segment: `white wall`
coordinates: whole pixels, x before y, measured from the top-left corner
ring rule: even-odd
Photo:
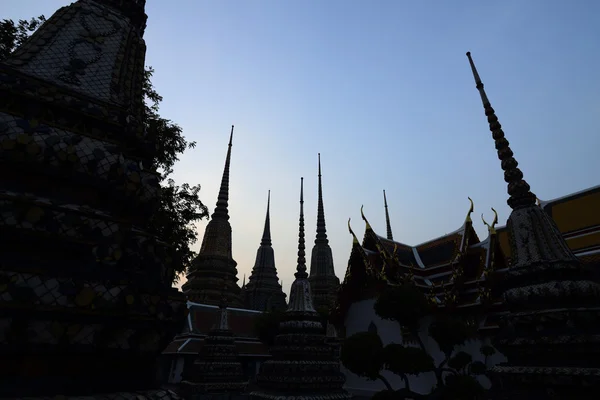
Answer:
[[[401,343],[401,333],[399,325],[395,322],[384,320],[376,315],[373,308],[376,299],[370,299],[357,302],[351,305],[347,313],[345,321],[346,335],[348,337],[355,333],[367,331],[369,324],[373,322],[384,345],[394,342]],[[360,377],[350,372],[342,364],[342,371],[346,376],[346,389],[355,395],[368,396],[386,388],[380,380],[372,381]],[[443,354],[433,339],[428,336],[427,330],[432,318],[425,318],[421,324],[420,336],[425,346],[437,365],[443,360]],[[430,392],[436,381],[433,372],[416,376],[409,375],[411,390],[423,394]],[[464,351],[472,355],[474,361],[484,361],[484,357],[479,350],[483,344],[489,344],[478,340],[473,340],[458,348],[459,351]],[[382,375],[388,379],[394,389],[401,389],[405,385],[400,377],[388,371],[383,371]],[[496,354],[488,359],[488,368],[507,359],[499,353]],[[480,381],[484,387],[489,387],[490,383],[486,377],[481,377]]]
[[[168,382],[173,384],[181,382],[185,359],[181,356],[177,356],[172,359],[171,370],[169,376]]]

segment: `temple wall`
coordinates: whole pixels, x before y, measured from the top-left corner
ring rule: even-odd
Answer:
[[[401,341],[401,334],[399,325],[394,322],[382,319],[376,315],[373,308],[376,299],[370,299],[357,302],[351,305],[346,315],[345,324],[347,337],[359,332],[367,331],[371,321],[377,327],[378,333],[384,345]],[[342,365],[342,371],[346,376],[346,389],[355,396],[371,396],[376,392],[386,388],[380,380],[372,381],[360,377],[350,372]],[[426,334],[431,318],[423,320],[420,336],[425,346],[434,359],[435,363],[439,364],[443,358],[443,354],[439,350],[435,341]],[[435,377],[433,373],[409,377],[412,390],[419,393],[426,394],[432,389],[435,383]],[[484,361],[484,357],[478,349],[489,341],[473,340],[458,349],[466,352],[472,355],[474,361]],[[398,376],[385,370],[382,375],[388,379],[394,389],[399,389],[403,387],[402,379]],[[498,353],[488,359],[488,368],[507,360],[502,354]],[[484,387],[489,388],[491,382],[485,377],[481,377],[480,382]]]

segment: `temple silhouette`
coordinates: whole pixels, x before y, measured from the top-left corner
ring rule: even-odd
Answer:
[[[229,176],[236,171],[233,150],[235,128],[231,127],[219,193],[198,254],[189,270],[181,292],[171,287],[176,268],[170,256],[175,249],[149,232],[147,222],[159,205],[160,177],[155,164],[157,139],[145,132],[142,89],[146,46],[143,37],[147,19],[144,0],[80,0],[58,10],[0,65],[0,356],[0,398],[86,396],[110,399],[146,398],[157,399],[236,396],[256,398],[348,399],[353,396],[371,397],[383,388],[347,372],[339,362],[340,341],[356,332],[372,331],[388,338],[396,334],[374,313],[373,302],[383,289],[410,276],[431,302],[445,312],[469,318],[477,314],[477,344],[492,343],[500,354],[489,363],[488,395],[493,399],[593,399],[600,385],[598,330],[600,246],[600,186],[545,202],[537,198],[524,178],[469,52],[468,59],[507,186],[508,203],[512,210],[503,227],[495,210],[483,241],[474,230],[474,202],[465,203],[466,215],[456,231],[415,246],[394,239],[386,192],[384,196],[385,237],[377,234],[367,219],[370,210],[360,209],[365,228],[361,242],[348,223],[353,244],[342,283],[335,274],[333,256],[327,235],[320,153],[317,166],[318,190],[316,233],[308,269],[306,264],[303,186],[301,182],[297,267],[288,303],[277,273],[271,236],[269,191],[262,235],[251,275],[240,287],[231,238],[235,223],[229,220]],[[275,343],[271,347],[259,340],[255,324],[266,313],[282,314]],[[413,389],[426,394],[432,384],[425,377],[412,383]]]

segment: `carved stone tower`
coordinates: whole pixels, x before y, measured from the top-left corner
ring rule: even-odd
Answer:
[[[600,329],[600,285],[593,280],[591,272],[586,270],[569,248],[551,217],[536,202],[536,197],[525,180],[488,98],[471,56],[467,54],[479,92],[508,187],[508,203],[512,210],[507,222],[511,251],[511,265],[500,279],[500,283],[495,289],[502,294],[508,312],[502,319],[503,333],[499,335],[496,345],[509,359],[505,365],[493,367],[492,372],[496,381],[493,389],[500,398],[521,399],[537,399],[566,398],[589,399],[596,398],[600,384],[600,346],[598,340]]]
[[[180,327],[186,310],[183,296],[171,287],[174,267],[166,262],[170,247],[148,233],[146,224],[159,202],[159,176],[154,168],[155,142],[145,134],[142,87],[144,78],[145,44],[143,38],[146,20],[143,0],[81,0],[60,9],[0,66],[0,338],[0,350],[3,360],[0,367],[0,396],[90,395],[96,393],[149,390],[155,383],[155,359]]]
[[[318,204],[316,237],[312,251],[310,269],[310,275],[309,280],[311,284],[314,305],[317,310],[324,309],[330,309],[333,305],[336,299],[336,295],[340,284],[339,279],[335,274],[332,251],[327,237],[323,201],[320,153],[318,156]]]
[[[243,307],[240,289],[237,285],[237,264],[232,257],[232,230],[229,220],[228,208],[229,188],[229,178],[233,133],[234,128],[232,125],[224,170],[215,210],[206,228],[203,240],[199,254],[193,262],[187,277],[187,281],[181,288],[190,301],[211,305],[219,305],[221,300],[221,287],[228,287],[229,304],[233,307]]]
[[[272,358],[262,364],[257,380],[259,390],[251,393],[251,399],[287,399],[326,400],[333,399],[346,400],[352,398],[342,387],[346,379],[340,371],[337,345],[330,343],[325,334],[320,315],[315,310],[312,303],[311,288],[306,270],[303,203],[303,191],[301,182],[298,257],[296,278],[291,287],[290,300],[286,313],[279,327],[279,333],[271,350]]]
[[[286,296],[283,292],[277,276],[277,272],[275,264],[274,251],[272,247],[270,229],[270,190],[269,192],[265,222],[263,234],[260,246],[257,252],[256,259],[248,284],[243,289],[246,301],[246,306],[259,311],[282,310],[286,310]]]

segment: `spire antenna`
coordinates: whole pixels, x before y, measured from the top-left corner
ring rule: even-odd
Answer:
[[[321,164],[320,153],[318,153],[318,201],[317,224],[315,244],[320,243],[328,244],[328,240],[326,231],[326,227],[324,211],[323,198],[322,183]]]
[[[386,219],[387,239],[389,240],[393,240],[393,236],[392,232],[390,219],[388,210],[388,206],[387,202],[386,193],[385,189],[383,190],[384,202],[385,213]]]
[[[304,228],[303,195],[303,177],[301,177],[300,205],[299,229],[298,250],[297,267],[297,271],[294,276],[299,279],[308,277],[306,265],[305,252],[305,239]]]
[[[232,125],[231,130],[226,158],[225,165],[220,188],[217,202],[215,210],[211,218],[220,218],[224,219],[229,220],[228,207],[229,185],[230,166],[232,143],[234,129],[234,125]]]
[[[509,206],[513,209],[534,205],[536,201],[536,196],[530,190],[529,184],[524,180],[522,171],[518,168],[518,164],[511,149],[496,115],[495,111],[492,107],[484,89],[484,85],[481,80],[472,58],[470,52],[465,53],[468,58],[478,91],[479,91],[492,136],[495,141],[498,157],[501,161],[501,167],[504,172],[504,180],[508,183],[507,191],[509,195],[507,202]]]

